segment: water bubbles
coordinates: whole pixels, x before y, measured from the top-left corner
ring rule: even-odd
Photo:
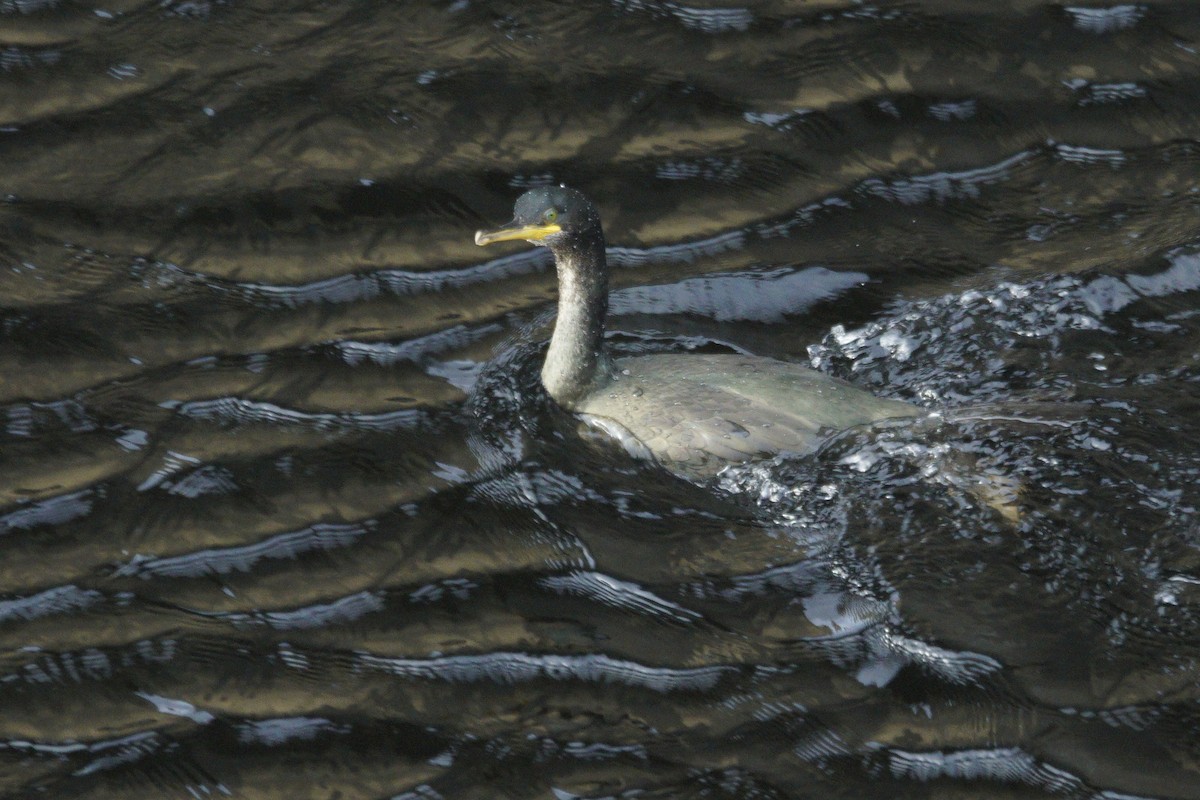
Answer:
[[[656,177],[662,180],[680,181],[693,180],[700,180],[719,183],[735,183],[744,173],[744,164],[740,158],[725,159],[717,157],[707,157],[702,159],[687,161],[672,160],[658,164],[656,168]]]
[[[1071,145],[1063,143],[1049,142],[1056,157],[1066,162],[1085,165],[1104,164],[1114,168],[1124,166],[1128,160],[1128,156],[1120,150]]]
[[[804,108],[798,108],[785,112],[757,112],[747,111],[743,113],[743,119],[751,124],[762,125],[781,131],[786,131],[792,129],[796,123],[803,121],[804,117],[814,113],[814,109]]]
[[[39,66],[49,66],[57,64],[61,59],[62,55],[59,50],[51,48],[24,48],[13,45],[0,49],[0,71],[7,72],[33,68]]]
[[[934,118],[941,122],[964,121],[973,118],[977,112],[977,102],[973,99],[958,101],[950,101],[934,104],[928,107],[928,113]]]
[[[754,21],[753,13],[747,8],[698,8],[667,0],[613,0],[613,4],[620,9],[628,11],[647,12],[659,17],[674,19],[687,28],[707,34],[722,34],[734,32],[746,32]]]
[[[125,80],[135,78],[141,76],[141,70],[137,65],[129,63],[123,63],[110,66],[107,72],[110,76],[117,80]]]
[[[1107,7],[1089,7],[1069,6],[1064,8],[1065,13],[1069,16],[1077,29],[1092,34],[1107,34],[1131,28],[1141,20],[1146,12],[1146,6],[1138,4],[1123,4]]]

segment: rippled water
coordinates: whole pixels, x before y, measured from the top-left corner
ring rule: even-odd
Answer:
[[[1189,1],[1062,5],[1034,1],[792,2],[382,3],[0,0],[0,795],[5,797],[676,798],[1200,798],[1200,7]],[[921,403],[930,415],[839,434],[815,455],[737,467],[706,486],[689,483],[589,435],[540,393],[537,377],[556,287],[545,252],[477,250],[472,230],[504,220],[522,189],[554,180],[587,190],[606,218],[614,285],[611,343],[618,352],[739,351],[808,363],[886,396]]]

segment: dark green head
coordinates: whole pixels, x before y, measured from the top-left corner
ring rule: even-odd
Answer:
[[[552,249],[575,246],[584,241],[601,237],[601,226],[598,213],[590,201],[579,191],[563,186],[533,188],[520,196],[515,203],[513,221],[503,227],[490,231],[476,231],[475,243],[480,246],[498,242],[525,239],[536,245],[548,246]]]

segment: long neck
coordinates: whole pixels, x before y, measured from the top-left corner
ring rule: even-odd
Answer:
[[[554,252],[558,276],[559,294],[557,319],[541,374],[544,386],[555,401],[569,410],[599,382],[608,378],[611,370],[610,361],[605,351],[603,334],[608,305],[608,289],[603,236],[598,230],[592,235],[557,248]]]

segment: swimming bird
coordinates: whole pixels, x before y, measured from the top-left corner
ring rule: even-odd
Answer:
[[[653,460],[678,473],[694,477],[712,476],[728,464],[762,458],[783,452],[803,454],[812,451],[833,432],[888,418],[914,416],[924,412],[911,404],[877,397],[841,380],[800,365],[769,358],[737,354],[653,354],[613,359],[603,337],[608,307],[608,271],[602,227],[596,207],[579,191],[562,186],[531,189],[516,200],[513,221],[497,229],[474,234],[477,246],[521,239],[552,250],[558,275],[558,315],[541,372],[542,383],[554,402],[620,442],[632,455]]]

